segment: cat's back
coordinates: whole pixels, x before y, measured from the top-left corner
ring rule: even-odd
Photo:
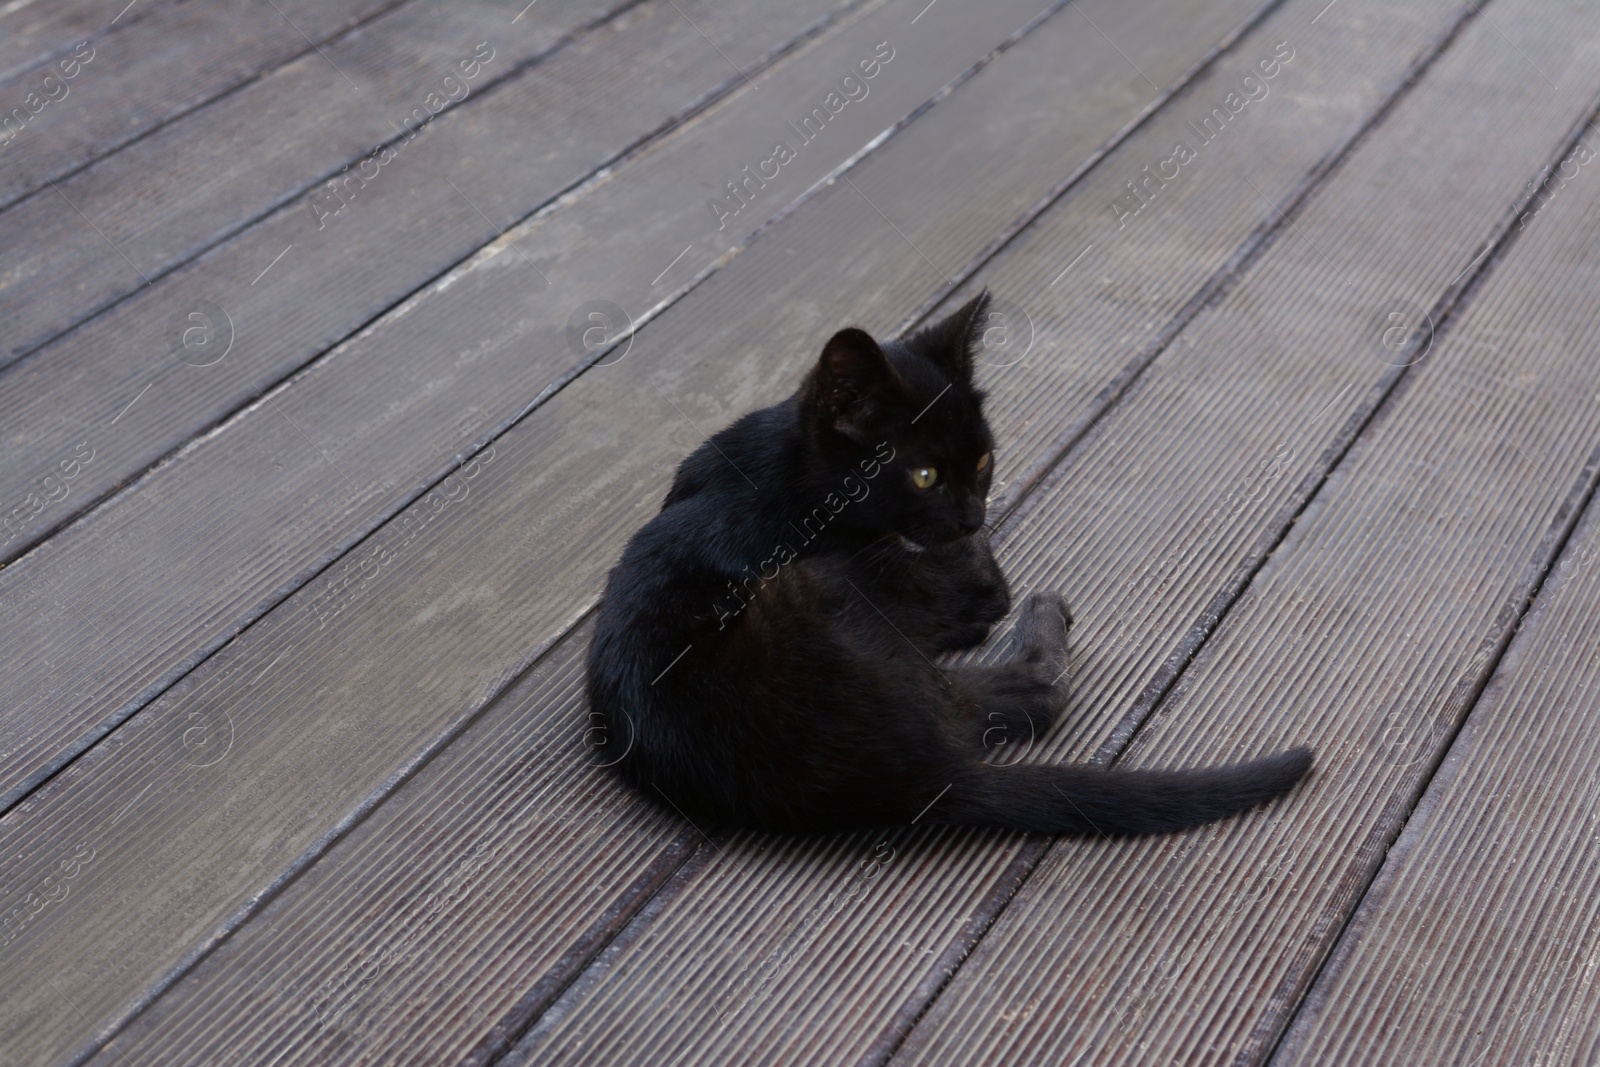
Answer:
[[[769,489],[792,475],[793,457],[799,445],[793,397],[776,405],[750,412],[705,440],[680,463],[662,507],[663,512],[676,503],[699,497],[703,507],[748,506],[771,493],[762,491],[765,484]]]
[[[770,545],[773,530],[782,526],[782,484],[789,475],[796,436],[792,400],[749,413],[706,440],[680,463],[659,512],[633,535],[608,580],[599,620],[601,631],[644,626],[650,636],[666,636],[716,619],[715,605],[729,582],[737,579]]]

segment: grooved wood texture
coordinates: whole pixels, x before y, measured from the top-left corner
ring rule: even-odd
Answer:
[[[518,1049],[530,1060],[644,1062],[666,1050],[696,1056],[826,1060],[837,1030],[866,1031],[874,1049],[893,1047],[901,1021],[916,1018],[904,954],[913,945],[934,991],[955,930],[993,917],[1011,878],[1005,837],[949,833],[940,844],[953,881],[929,880],[917,866],[883,865],[872,899],[872,940],[843,929],[853,912],[799,952],[782,950],[782,930],[806,928],[817,906],[872,863],[874,841],[842,843],[825,861],[796,862],[803,845],[772,849],[757,862],[761,839],[735,839],[696,886],[668,904],[659,924],[601,961]],[[1159,508],[1185,504],[1199,512],[1226,499],[1233,472],[1253,473],[1255,455],[1241,462],[1231,430],[1239,415],[1208,399],[1242,389],[1234,404],[1282,398],[1280,419],[1294,420],[1307,366],[1321,367],[1321,350],[1306,346],[1298,363],[1251,330],[1316,330],[1251,285],[1254,278],[1298,292],[1300,279],[1330,270],[1290,227],[1213,314],[1200,318],[1108,417],[1129,429],[1090,438],[1099,455],[1069,457],[1065,472],[1002,535],[1002,560],[1016,587],[1064,589],[1078,615],[1075,673],[1083,695],[1057,737],[1041,739],[1029,758],[1086,758],[1117,725],[1116,710],[1134,700],[1256,540],[1273,511],[1258,501],[1270,490],[1281,502],[1300,478],[1261,479],[1244,487],[1257,510],[1233,524],[1177,587],[1132,581],[1153,539],[1174,534]],[[1401,168],[1428,182],[1457,159],[1438,159],[1440,134],[1419,141],[1415,130],[1478,73],[1494,49],[1479,41],[1463,56],[1450,51],[1428,75],[1429,96],[1399,101],[1394,114],[1327,180],[1333,215],[1312,231],[1313,206],[1294,225],[1330,255],[1359,256],[1358,233],[1341,246],[1323,235],[1348,229],[1348,212],[1369,200],[1374,175]],[[1455,202],[1482,205],[1454,217],[1467,233],[1452,234],[1447,203],[1412,223],[1417,242],[1458,242],[1468,252],[1435,286],[1440,293],[1494,230],[1524,182],[1568,134],[1578,109],[1569,101],[1567,114],[1547,113],[1538,128],[1526,128],[1522,159],[1453,176]],[[830,1020],[824,1032],[771,1024],[844,999],[862,1006],[869,1019]],[[1260,31],[1275,43],[1280,24],[1303,25],[1319,8],[1289,5]],[[1282,737],[1249,730],[1239,757],[1283,746]],[[1334,436],[1363,398],[1356,392],[1321,427],[1325,440]],[[1367,384],[1377,383],[1388,368],[1358,343]],[[753,883],[761,886],[761,908],[722,905]],[[1393,284],[1409,264],[1377,264],[1368,282]],[[1245,427],[1261,435],[1259,457],[1273,456],[1275,426]],[[1362,55],[1368,43],[1346,31],[1327,40]],[[1159,485],[1141,485],[1128,467],[1159,469]],[[1000,968],[1011,974],[1031,953],[1016,946]],[[1341,75],[1350,57],[1338,50],[1320,59]],[[1507,109],[1545,107],[1530,94],[1500,104]],[[1482,100],[1462,99],[1455,114],[1482,114]],[[1031,359],[992,374],[1003,391],[1006,375],[1031,366]],[[1055,271],[1037,271],[1034,291],[1047,290]],[[1017,279],[1009,253],[992,269]],[[1008,1062],[978,1053],[951,1062]],[[732,1011],[744,998],[761,1004],[750,1014]],[[1294,135],[1297,116],[1289,113],[1280,137]],[[1362,312],[1352,328],[1361,335],[1372,314]],[[1438,30],[1451,25],[1453,12],[1439,10]],[[1079,282],[1093,291],[1100,281],[1091,273]],[[1040,363],[1054,355],[1046,333]],[[1359,20],[1377,11],[1357,7],[1350,17]],[[1001,441],[1019,436],[1002,421]],[[1172,408],[1172,395],[1188,398],[1186,408]],[[1245,184],[1239,203],[1259,196]],[[1307,43],[1303,55],[1316,64],[1316,48]],[[1072,256],[1053,257],[1058,272]],[[1032,394],[1021,381],[1012,396]],[[1161,447],[1160,463],[1143,458]]]
[[[64,533],[0,573],[0,601],[13,597],[34,625],[4,634],[13,712],[0,735],[12,797],[136,709],[205,654],[459,464],[473,436],[508,424],[576,360],[565,335],[565,312],[598,291],[651,300],[652,280],[693,237],[706,242],[712,217],[698,196],[668,222],[659,205],[698,175],[726,173],[774,128],[770,99],[793,99],[798,87],[833,83],[835,71],[883,39],[885,13],[875,8],[769,72],[765,97],[735,96],[593,189],[591,195],[536,220],[236,418]],[[747,291],[746,308],[759,298],[764,317],[724,318],[754,324],[743,336],[725,329],[720,343],[738,351],[787,304],[794,338],[811,337],[824,328],[816,303],[794,303],[795,292],[860,288],[836,267],[837,246],[799,277],[783,251]],[[1087,156],[1137,112],[1139,97],[1122,59],[1091,55],[1078,72],[1087,110],[1054,114]],[[965,32],[907,42],[906,84],[878,86],[888,104],[919,99],[979,53],[978,30],[996,18],[964,12]],[[843,231],[862,236],[852,250],[852,271],[876,266],[880,282],[904,282],[886,307],[908,307],[934,284],[923,265],[852,215]],[[645,422],[621,413],[624,422],[643,426],[671,413],[674,439],[637,441],[651,467],[615,475],[635,488],[613,502],[633,516],[653,494],[659,468],[692,445],[693,429],[652,390]],[[1011,218],[1012,199],[998,196],[979,209],[961,188],[951,187],[949,205],[920,236],[951,234],[947,247],[975,252]],[[579,539],[588,560],[583,571],[554,566],[556,604],[590,599],[613,550]],[[586,487],[609,456],[584,452],[546,455],[539,463]],[[848,127],[795,162],[820,176],[861,144]],[[987,148],[970,140],[940,146],[950,159],[991,167],[1010,129],[997,126]],[[518,315],[537,276],[529,257],[542,254],[553,275],[540,307]],[[1048,170],[1012,170],[1024,204],[1051,186]],[[640,256],[638,218],[654,218],[666,233],[653,244],[660,258]],[[49,650],[86,641],[106,656],[63,661]],[[770,397],[780,387],[768,368],[751,366],[750,385]],[[570,517],[596,524],[618,545],[623,531],[585,508]],[[853,132],[867,141],[883,118],[867,111]],[[71,599],[95,589],[95,615],[86,617]],[[1060,148],[1038,143],[1038,159],[1056,159]],[[603,377],[584,396],[614,392]],[[162,566],[149,567],[152,550],[171,554]],[[547,500],[564,511],[585,498]],[[790,288],[773,289],[772,279],[788,275]],[[1174,76],[1187,66],[1172,49]],[[436,354],[458,352],[447,367]]]
[[[0,117],[25,104],[27,94],[43,89],[60,98],[42,107],[13,142],[0,136],[0,210],[38,189],[150,132],[154,128],[243,85],[318,46],[361,21],[397,5],[402,0],[283,0],[278,9],[252,0],[223,0],[213,3],[162,5],[121,32],[91,35],[92,59],[62,89],[41,80],[53,72],[58,79],[64,71],[50,64],[0,87]]]
[[[1599,592],[1594,571],[1600,512],[1592,500],[1497,669],[1418,804],[1272,1061],[1276,1064],[1463,1063],[1588,1064],[1600,1054],[1600,992],[1595,985],[1600,827],[1600,734],[1595,731]],[[1484,359],[1454,380],[1463,401],[1482,409],[1462,418],[1481,428],[1486,420],[1504,437],[1495,464],[1538,485],[1561,480],[1587,429],[1587,413],[1529,404],[1564,390],[1593,397],[1592,374],[1575,375],[1563,365],[1594,348],[1597,308],[1581,294],[1600,286],[1600,257],[1593,240],[1600,212],[1591,174],[1531,222],[1527,249],[1496,269],[1507,277],[1463,326],[1459,344],[1477,347]],[[1407,746],[1426,741],[1427,721],[1406,711],[1393,724],[1392,743]],[[1550,438],[1564,432],[1576,439],[1551,448]],[[1483,565],[1468,557],[1455,564],[1460,571]]]
[[[174,5],[177,0],[146,0],[129,10],[120,10],[93,0],[26,0],[7,4],[0,12],[0,81],[10,81],[70,53],[78,42],[87,39],[98,41],[119,30],[135,25],[146,16]]]
[[[461,461],[474,443],[579,358],[565,344],[562,321],[536,320],[558,339],[537,363],[523,349],[506,356],[523,381],[469,375],[457,390],[441,389],[461,369],[487,371],[481,351],[460,351],[464,339],[526,303],[535,268],[531,268],[468,330],[456,325],[423,338],[404,330],[344,348],[289,382],[0,574],[0,603],[22,604],[39,626],[0,635],[0,654],[16,665],[0,682],[6,708],[0,731],[0,795],[10,800],[163,689],[203,656]],[[182,289],[107,319],[68,360],[18,368],[42,387],[9,392],[44,435],[6,481],[37,480],[74,455],[74,437],[91,451],[63,501],[46,505],[34,521],[122,478],[130,463],[183,440],[220,411],[251,397],[446,263],[497,232],[473,205],[510,217],[547,185],[576,181],[605,158],[602,137],[535,140],[544,165],[524,170],[532,183],[496,197],[499,165],[521,161],[479,151],[496,168],[445,182],[457,152],[496,138],[509,125],[543,133],[565,126],[584,130],[585,100],[631,119],[606,133],[618,151],[727,76],[718,46],[745,60],[772,50],[814,22],[832,0],[808,6],[770,0],[722,23],[743,42],[707,40],[665,2],[574,53],[564,72],[609,79],[610,91],[579,96],[577,110],[526,123],[544,90],[531,76],[519,100],[512,87],[449,116],[390,166],[416,165],[329,224],[322,244],[257,289],[249,284],[291,240],[317,233],[303,204],[197,267]],[[181,307],[234,303],[237,353],[203,368],[180,362],[164,342],[177,298]],[[593,188],[616,211],[648,211],[660,192],[616,177]],[[617,78],[616,61],[637,68],[653,48],[661,60],[646,79]],[[765,116],[759,101],[743,93],[730,102],[733,122]],[[64,658],[49,651],[88,640],[110,659]],[[682,180],[682,173],[661,175],[659,153],[640,160],[642,173],[665,185]],[[694,154],[696,137],[722,141],[726,128],[683,130],[692,143],[666,161]],[[654,111],[623,104],[655,84],[662,107]],[[120,370],[131,327],[147,358]],[[380,266],[346,288],[339,283],[381,251]],[[62,427],[52,402],[96,422]],[[591,275],[568,276],[582,287],[616,272],[603,261]],[[417,210],[388,212],[390,194]],[[441,419],[424,432],[415,421],[425,413]],[[339,363],[354,351],[364,353],[361,366]],[[583,212],[590,202],[580,196],[565,209]]]
[[[586,375],[377,537],[394,560],[363,568],[359,553],[316,579],[0,820],[22,880],[58,863],[53,850],[83,825],[116,843],[83,872],[76,896],[38,917],[13,948],[4,1047],[24,1050],[97,1042],[96,1032],[117,1027],[282,880],[315,861],[324,844],[362,815],[419,754],[436,749],[587,608],[628,526],[614,522],[655,500],[660,470],[692,446],[694,431],[657,393],[642,421],[625,412],[595,422],[590,405],[616,398],[618,369]],[[279,498],[285,519],[267,515],[259,528],[276,531],[302,507],[340,489],[342,475],[372,475],[342,447],[308,447],[298,395],[325,411],[318,433],[349,432],[372,459],[405,460],[394,446],[418,433],[417,409],[388,442],[351,418],[357,400],[382,413],[408,386],[358,371],[333,389],[326,360],[255,411],[283,408],[265,423],[267,438],[225,427],[162,470],[207,453],[258,465],[232,468],[226,458],[208,485],[259,505],[265,483],[243,473],[293,449],[333,468],[305,478],[309,493]],[[469,320],[480,333],[483,307],[501,308],[532,274],[515,249],[539,252],[538,227],[577,226],[553,214],[506,238],[473,268],[443,282],[434,294],[462,304],[419,302],[375,332],[366,353],[394,374],[396,349],[414,352],[418,371],[441,372],[425,359]],[[714,359],[698,326],[698,345],[666,344],[708,377],[741,382],[737,405],[786,387],[788,378],[742,344],[790,295],[772,288],[772,266],[794,273],[771,239],[774,259],[737,286],[710,280],[711,314],[730,326]],[[1145,97],[1121,58],[1086,49],[1090,59],[1068,73],[1083,106],[1069,114],[1053,109],[1073,159],[1083,159],[1129,121]],[[993,8],[956,12],[957,30],[907,41],[907,85],[936,88],[986,54],[981,31],[1005,41]],[[832,83],[840,66],[884,38],[870,18],[842,25],[823,50],[796,53],[815,67],[775,68],[759,86],[771,90]],[[668,142],[596,188],[621,196],[660,189],[649,159],[724,162],[709,134],[745,128],[711,125],[716,111],[684,130],[703,138],[682,151]],[[969,257],[1010,220],[1015,205],[999,196],[989,207],[960,214]],[[1180,77],[1207,47],[1155,39],[1141,58],[1157,75]],[[593,267],[645,287],[663,267],[644,261],[635,244]],[[1033,166],[1015,172],[1024,204],[1036,201],[1053,183],[1052,171]],[[75,1007],[23,975],[49,972],[74,991]],[[483,370],[477,388],[507,392],[504,362]],[[222,538],[235,520],[209,511],[199,537]],[[112,886],[137,901],[131,913],[101,910]],[[644,355],[643,338],[621,368],[663,367]],[[150,480],[126,498],[160,508]],[[529,336],[512,332],[503,343],[525,360]],[[170,478],[167,492],[193,493],[193,476]],[[1212,15],[1221,32],[1249,6]],[[1060,159],[1061,142],[1036,146],[1040,158]],[[854,225],[863,251],[882,238]],[[848,125],[828,153],[851,149]],[[1018,5],[1014,29],[1039,12]],[[389,571],[377,586],[353,576]],[[926,292],[930,281],[918,275],[908,290]],[[858,307],[872,307],[872,294],[857,290]],[[964,204],[964,189],[951,188],[951,205]],[[730,380],[727,359],[746,361]],[[23,564],[58,547],[57,537]],[[574,284],[554,270],[551,285]]]
[[[1131,766],[1201,765],[1308,741],[1320,757],[1309,783],[1270,809],[1192,833],[1143,841],[1058,841],[901,1049],[897,1062],[1256,1063],[1268,1054],[1475,694],[1595,478],[1600,370],[1571,354],[1596,312],[1578,293],[1593,282],[1587,220],[1596,202],[1569,189],[1571,223],[1540,217],[1518,237],[1470,303],[1398,387],[1125,755]],[[1592,62],[1591,17],[1520,26],[1519,54],[1498,34],[1518,13],[1510,3],[1473,27],[1299,217],[1301,266],[1264,259],[1209,321],[1227,329],[1195,344],[1184,392],[1149,374],[1105,425],[1145,478],[1170,469],[1155,416],[1209,441],[1200,418],[1229,419],[1253,444],[1239,452],[1247,473],[1284,438],[1300,448],[1323,397],[1369,389],[1355,361],[1374,358],[1369,334],[1339,324],[1341,271],[1357,286],[1381,269],[1395,286],[1407,280],[1395,214],[1363,223],[1372,196],[1402,171],[1373,165],[1403,139],[1416,160],[1484,115],[1472,86],[1503,94],[1530,62],[1560,69],[1570,115],[1590,113],[1600,70],[1569,67],[1563,56]],[[1439,201],[1483,217],[1471,186],[1510,166],[1511,153],[1454,172],[1414,171],[1410,188],[1445,182]],[[1416,224],[1412,275],[1442,288],[1474,258],[1432,263],[1449,237],[1410,212],[1397,218]],[[1266,316],[1321,333],[1320,350],[1285,344],[1258,349],[1245,326]],[[1226,381],[1201,382],[1198,361],[1224,337],[1261,361],[1233,361]],[[1559,162],[1567,145],[1544,128],[1546,164]],[[1045,493],[1027,521],[1056,522]],[[1299,382],[1301,393],[1267,394],[1269,382]],[[1519,107],[1554,96],[1542,82]],[[1505,181],[1499,201],[1507,203],[1523,182]],[[1429,133],[1408,123],[1427,114]],[[1091,643],[1084,659],[1106,656]]]
[[[753,4],[707,24],[717,36],[708,41],[695,26],[707,13],[691,3],[681,13],[663,0],[650,0],[608,24],[594,28],[486,96],[467,97],[467,106],[445,112],[415,140],[404,143],[369,185],[352,184],[346,207],[324,186],[283,206],[213,250],[0,375],[0,418],[7,462],[0,466],[0,500],[20,502],[73,446],[93,435],[97,455],[61,498],[6,535],[0,559],[13,558],[135,477],[451,269],[511,225],[570,191],[744,81],[718,47],[752,73],[851,5],[834,0],[787,5]],[[237,350],[201,367],[177,358],[173,317],[209,305],[222,309],[218,345],[230,334]]]
[[[588,33],[490,94],[440,116],[416,141],[406,142],[370,186],[359,187],[344,210],[324,186],[284,206],[188,266],[0,375],[0,421],[10,455],[0,471],[0,499],[25,499],[39,475],[93,431],[99,456],[75,481],[71,491],[0,545],[0,558],[13,557],[214,425],[451,269],[517,221],[550,203],[745,81],[716,48],[737,56],[740,67],[753,73],[854,3],[816,2],[788,6],[750,5],[711,24],[718,36],[708,41],[690,20],[707,14],[692,5],[682,14],[663,0],[651,1]],[[207,304],[221,308],[239,353],[196,367],[174,355],[174,317]]]
[[[529,1009],[517,1003],[548,974],[573,971],[586,957],[586,943],[610,934],[694,849],[681,843],[677,821],[647,806],[615,803],[616,784],[589,753],[582,693],[582,662],[591,628],[580,627],[487,712],[249,925],[248,934],[224,942],[183,987],[205,991],[199,1003],[189,996],[164,997],[100,1054],[104,1062],[268,1063],[276,1056],[303,1063],[480,1063],[492,1050],[496,1026],[516,1026]]]
[[[948,124],[955,129],[970,125],[974,115],[982,115],[987,102],[1016,98],[1010,84],[1018,81],[1032,85],[1041,68],[1057,67],[1055,60],[1062,37],[1052,36],[1053,31],[1064,36],[1079,28],[1071,24],[1048,23],[1035,34],[1039,35],[1011,53],[958,92],[957,96],[928,117],[927,133],[915,137],[910,130],[906,142],[896,141],[886,148],[882,161],[886,166],[896,155],[922,144],[936,144],[946,139],[940,131]],[[150,1045],[139,1045],[170,1055],[180,1045],[162,1037],[173,1019],[206,1019],[228,1010],[241,977],[258,971],[261,954],[274,942],[271,925],[250,925],[236,937],[256,947],[215,971],[205,966],[133,1026],[139,1034],[149,1033]],[[310,916],[317,914],[317,899],[294,894],[294,913]],[[968,860],[978,867],[991,859],[990,842],[979,839]],[[818,228],[803,208],[790,222],[808,233]],[[844,842],[842,850],[854,848],[870,860],[875,842]],[[739,1023],[752,1019],[755,1029],[770,1016],[752,1008]],[[1397,77],[1407,53],[1398,50],[1391,57]],[[838,1036],[840,1049],[849,1047],[849,1033]],[[702,1055],[718,1055],[713,1045],[696,1050]],[[913,172],[913,168],[908,165],[890,174]],[[761,308],[746,309],[745,314],[760,315]],[[852,883],[847,870],[843,884],[848,888]],[[820,855],[836,855],[841,849],[831,849]],[[746,255],[759,256],[759,245]],[[1040,94],[1041,109],[1045,106],[1046,94]],[[640,342],[648,340],[651,331],[647,329]],[[447,939],[449,931],[441,930],[439,936]],[[1289,174],[1283,180],[1291,183],[1295,177]],[[909,980],[914,982],[917,976],[912,969]],[[890,175],[879,180],[890,185]],[[731,1031],[724,1039],[740,1035]],[[946,175],[952,172],[947,168],[940,168]],[[769,236],[775,240],[781,230]],[[728,306],[739,306],[729,299]],[[868,864],[868,874],[874,865]]]
[[[505,5],[469,0],[450,4],[406,4],[253,82],[0,213],[0,248],[5,248],[0,291],[0,362],[9,362],[134,292],[259,216],[297,197],[399,136],[396,125],[422,107],[425,115],[446,104],[445,76],[461,77],[456,65],[487,40],[497,53],[475,80],[478,88],[627,0],[573,0],[512,26]]]
[[[430,57],[477,24],[501,23],[538,59],[445,114],[321,231],[300,192],[365,148],[340,141],[384,108],[334,107],[309,118],[343,74],[269,27],[269,8],[145,3],[117,14],[73,3],[0,5],[0,103],[82,23],[129,57],[96,91],[117,98],[52,147],[81,180],[171,214],[179,163],[204,159],[243,97],[281,104],[298,145],[195,180],[197,218],[172,222],[168,275],[123,291],[104,241],[16,253],[14,263],[72,264],[81,292],[44,285],[26,315],[99,313],[0,373],[0,517],[69,451],[75,491],[0,553],[1,798],[0,1061],[125,1063],[902,1062],[1150,1063],[1589,1062],[1600,1050],[1592,993],[1595,748],[1585,724],[1600,435],[1595,174],[1571,163],[1600,106],[1600,10],[1587,0],[1110,3],[833,0],[727,8],[683,0],[562,6],[373,4],[352,33],[347,5],[306,16],[363,86],[404,84],[382,56]],[[820,839],[704,834],[614,783],[590,751],[580,671],[602,574],[703,433],[783,394],[839,324],[889,332],[943,312],[984,284],[1002,298],[981,370],[1001,448],[997,548],[1016,589],[1062,588],[1077,612],[1069,720],[1011,758],[1193,766],[1312,742],[1320,759],[1310,781],[1271,808],[1186,835],[1118,842],[918,829]],[[735,215],[708,206],[862,56],[893,44],[894,60]],[[237,312],[231,358],[205,368],[178,363],[165,336],[186,308]],[[568,339],[568,318],[597,297],[621,303],[641,333],[598,361]],[[137,96],[152,70],[187,48],[206,75],[162,98]],[[30,197],[0,217],[24,241],[54,240],[54,215],[16,224]]]

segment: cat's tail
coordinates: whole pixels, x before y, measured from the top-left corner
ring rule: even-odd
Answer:
[[[929,813],[937,821],[966,825],[998,826],[1050,834],[1147,834],[1171,832],[1221,819],[1270,800],[1291,788],[1311,768],[1312,751],[1302,747],[1250,762],[1192,770],[1106,770],[1088,766],[1024,763],[1000,767],[979,762],[965,769]]]

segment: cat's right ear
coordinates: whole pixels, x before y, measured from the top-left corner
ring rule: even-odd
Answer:
[[[906,390],[904,384],[875,340],[863,330],[853,327],[840,330],[825,344],[813,377],[814,401],[825,422],[849,436],[865,431],[864,423],[890,399],[904,397]]]

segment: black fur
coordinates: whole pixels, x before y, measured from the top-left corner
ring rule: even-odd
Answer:
[[[659,514],[634,535],[609,578],[588,663],[590,704],[607,720],[606,746],[623,778],[694,820],[726,826],[818,832],[925,821],[1010,827],[1047,833],[1149,833],[1175,830],[1231,815],[1286,791],[1307,771],[1311,756],[1304,748],[1246,764],[1190,771],[1128,771],[1027,763],[1001,767],[984,762],[986,746],[1044,731],[1063,709],[1069,612],[1059,594],[1035,593],[1023,604],[1016,658],[996,667],[939,668],[937,655],[978,645],[1010,608],[1010,593],[982,532],[994,444],[972,376],[972,358],[989,298],[984,293],[944,320],[901,341],[878,343],[858,328],[835,334],[796,394],[717,433],[682,463]],[[936,470],[933,484],[919,489],[912,472]]]

